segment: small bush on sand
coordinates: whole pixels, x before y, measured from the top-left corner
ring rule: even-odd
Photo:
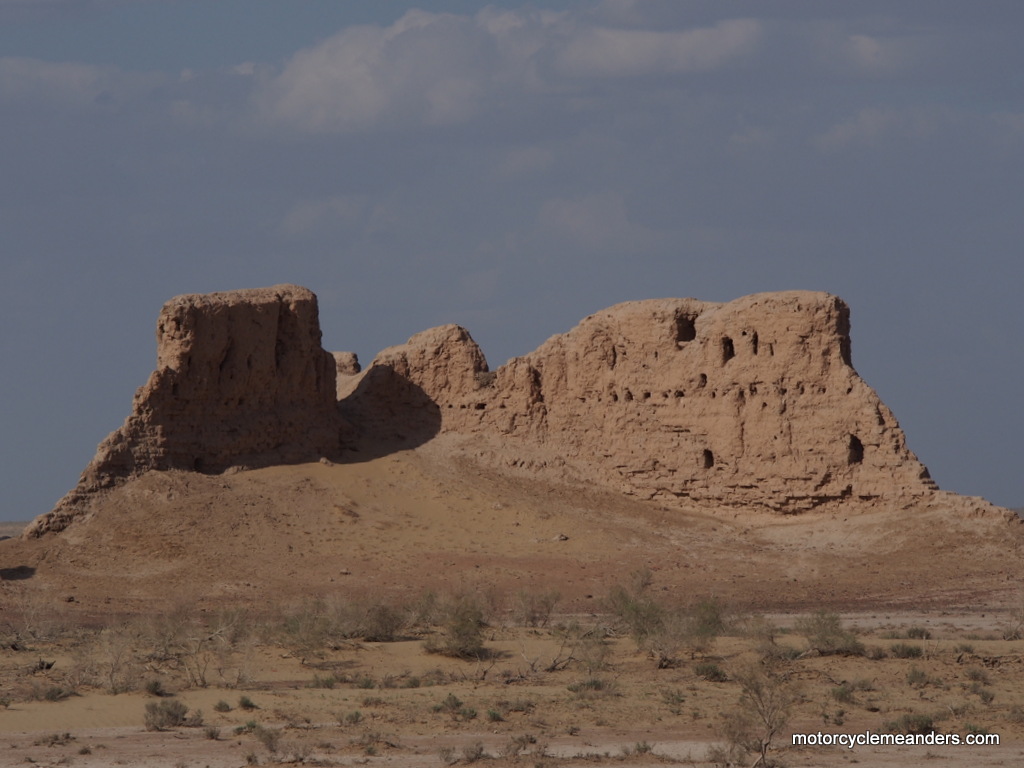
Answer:
[[[810,648],[824,655],[863,655],[865,650],[863,645],[852,632],[843,627],[840,618],[837,614],[824,611],[820,611],[812,615],[798,620],[796,625],[797,631],[805,636]]]
[[[474,597],[464,595],[447,600],[438,611],[439,633],[425,640],[424,647],[427,652],[465,659],[479,659],[486,655],[483,638],[485,624],[483,606]]]
[[[513,610],[513,618],[519,626],[538,627],[546,627],[550,620],[551,615],[561,596],[558,592],[553,590],[541,593],[522,590],[516,594]]]
[[[176,700],[149,702],[145,708],[144,722],[146,729],[150,731],[160,731],[185,725],[188,708],[184,703]]]

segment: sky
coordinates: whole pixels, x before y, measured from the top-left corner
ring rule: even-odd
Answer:
[[[155,321],[161,305],[174,295],[296,282],[318,293],[326,349],[356,351],[365,365],[378,350],[449,321],[468,327],[494,368],[618,301],[675,296],[722,302],[760,291],[807,289],[839,294],[852,308],[853,365],[895,413],[914,449],[942,488],[1012,506],[1024,505],[1021,295],[1024,284],[1024,3],[937,0],[638,0],[506,2],[359,0],[0,0],[0,520],[26,520],[47,511],[76,481],[102,439],[121,424],[155,364]]]

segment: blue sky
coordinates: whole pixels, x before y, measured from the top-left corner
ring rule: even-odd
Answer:
[[[831,291],[851,303],[855,367],[893,409],[914,448],[942,487],[1014,506],[1024,504],[1019,444],[1024,418],[1019,403],[1024,356],[1020,333],[1024,183],[1024,7],[1017,2],[686,2],[671,0],[513,3],[290,0],[0,0],[0,282],[2,441],[0,519],[27,519],[46,511],[75,481],[102,438],[121,423],[155,362],[154,329],[159,306],[172,295],[294,282],[318,292],[326,347],[356,350],[365,363],[379,350],[430,326],[454,321],[470,329],[494,367],[613,302],[665,295],[724,301],[753,292],[796,288]]]

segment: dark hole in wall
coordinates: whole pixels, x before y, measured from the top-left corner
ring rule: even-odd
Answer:
[[[751,347],[753,355],[757,355],[759,350],[759,338],[757,332],[753,332],[751,339]]]
[[[735,356],[735,349],[733,341],[731,338],[726,336],[722,338],[722,360],[723,364],[727,362]]]
[[[703,467],[708,470],[714,466],[714,456],[712,451],[708,449],[704,449],[702,455]]]
[[[696,338],[695,319],[696,318],[680,314],[675,317],[674,326],[674,335],[676,343],[692,341]]]
[[[863,460],[864,456],[864,447],[862,443],[856,436],[851,434],[849,437],[848,448],[848,465],[860,464]]]

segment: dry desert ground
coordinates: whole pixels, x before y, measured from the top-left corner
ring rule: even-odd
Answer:
[[[796,766],[1015,765],[1024,761],[1024,686],[1018,525],[942,508],[792,516],[669,509],[604,492],[515,479],[454,462],[427,446],[362,461],[312,463],[214,475],[153,471],[115,490],[101,509],[57,538],[1,541],[0,765],[142,766],[347,765],[387,766],[753,765],[759,753],[735,751],[779,725],[766,754],[771,764]],[[998,735],[999,746],[791,746],[791,733],[932,732],[950,735]]]

